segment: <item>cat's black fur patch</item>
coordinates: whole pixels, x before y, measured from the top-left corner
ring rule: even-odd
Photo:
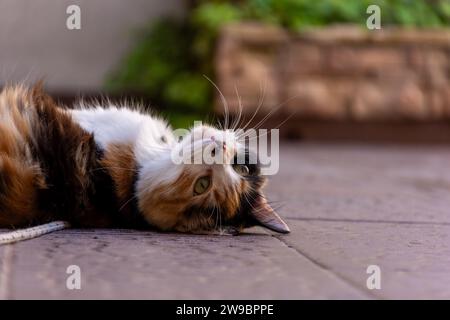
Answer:
[[[255,218],[251,214],[252,211],[258,198],[262,196],[261,191],[266,179],[265,177],[261,175],[261,170],[259,160],[255,154],[252,155],[247,147],[245,150],[244,164],[249,168],[249,174],[243,177],[250,185],[250,191],[247,193],[240,194],[239,207],[234,217],[225,221],[227,225],[244,227],[251,227],[259,224]],[[236,155],[233,163],[237,163],[238,155]],[[256,163],[252,162],[252,157],[256,159]]]
[[[142,216],[137,213],[137,204],[132,201],[128,204],[132,209],[128,215],[119,212],[118,202],[114,188],[114,183],[108,171],[100,165],[100,160],[104,155],[102,150],[96,145],[93,135],[87,132],[74,122],[69,115],[59,112],[56,105],[51,98],[40,92],[34,92],[34,100],[36,107],[38,120],[34,122],[32,130],[34,135],[31,144],[32,155],[35,161],[39,163],[44,174],[47,188],[39,190],[38,204],[40,212],[45,212],[47,221],[58,219],[68,221],[75,227],[142,227],[146,224]]]

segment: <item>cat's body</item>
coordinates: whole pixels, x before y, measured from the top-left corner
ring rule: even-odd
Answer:
[[[73,227],[107,227],[142,228],[153,226],[159,229],[192,232],[216,229],[224,224],[239,229],[252,225],[261,224],[280,232],[289,232],[288,228],[268,205],[260,191],[264,182],[256,165],[250,164],[237,167],[230,162],[240,152],[248,152],[235,141],[226,143],[218,138],[221,131],[207,126],[196,128],[182,141],[176,141],[168,124],[157,117],[126,107],[77,106],[73,109],[61,108],[38,87],[31,90],[19,86],[4,89],[0,96],[0,227],[22,227],[57,220],[69,221]],[[172,152],[190,143],[211,144],[223,150],[227,164],[178,164],[173,161]],[[199,132],[203,133],[201,140],[196,142],[194,133]]]

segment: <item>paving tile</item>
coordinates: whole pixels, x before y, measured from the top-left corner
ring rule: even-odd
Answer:
[[[14,268],[12,276],[12,288],[13,298],[84,298],[89,299],[94,298],[197,299],[251,299],[354,298],[358,299],[369,297],[326,270],[322,269],[277,239],[264,233],[251,234],[234,237],[228,236],[203,236],[153,233],[149,232],[124,232],[103,231],[79,232],[70,230],[47,235],[40,238],[19,243],[14,246]],[[67,290],[66,285],[66,270],[69,265],[77,265],[81,268],[82,276],[81,290]]]
[[[380,298],[403,299],[450,299],[450,226],[442,225],[403,224],[389,223],[366,223],[323,221],[311,221],[289,220],[292,234],[278,237],[285,243],[355,286]],[[367,290],[366,281],[369,276],[366,272],[369,265],[378,265],[381,270],[381,290]]]
[[[0,300],[8,299],[10,296],[10,277],[12,268],[13,258],[13,251],[12,246],[0,246]]]
[[[188,235],[164,233],[140,232],[128,230],[67,230],[10,246],[0,246],[0,298],[150,298],[200,299],[204,298],[229,299],[252,298],[260,299],[347,298],[450,298],[450,169],[450,148],[434,146],[375,146],[286,144],[281,146],[281,166],[279,174],[271,178],[266,193],[283,216],[287,218],[293,233],[285,236],[270,235],[257,229],[250,230],[249,234],[237,237]],[[79,265],[82,272],[82,290],[68,290],[66,286],[66,270],[69,265]],[[367,290],[367,267],[373,264],[381,267],[381,290]]]
[[[271,178],[267,188],[268,198],[280,207],[279,211],[282,216],[308,218],[405,221],[450,223],[450,199],[449,195],[450,185],[450,150],[446,147],[427,146],[417,147],[394,147],[342,145],[308,145],[297,144],[281,146],[280,172]]]

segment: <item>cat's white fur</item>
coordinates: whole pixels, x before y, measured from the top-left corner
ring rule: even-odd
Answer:
[[[158,146],[173,142],[173,138],[171,130],[166,121],[156,117],[128,108],[111,106],[107,108],[96,106],[98,107],[79,108],[71,110],[72,117],[82,128],[89,132],[93,133],[96,141],[102,148],[106,148],[108,144],[115,143],[135,143],[139,136],[146,135],[149,144],[154,144]]]
[[[147,114],[131,108],[111,106],[106,107],[96,106],[81,106],[70,111],[74,120],[85,130],[94,134],[95,141],[102,149],[106,149],[109,144],[118,143],[133,144],[137,163],[141,169],[139,174],[140,178],[137,187],[137,191],[151,190],[152,186],[175,180],[182,170],[182,166],[176,165],[171,158],[171,149],[184,147],[186,143],[199,142],[198,139],[186,139],[181,143],[177,143],[170,127],[166,121],[158,117]],[[226,132],[207,126],[201,126],[192,129],[190,135],[200,136],[201,142],[196,146],[201,147],[206,143],[222,145],[226,139],[228,157],[232,158],[239,147],[233,132]],[[215,166],[216,177],[232,183],[238,183],[240,178],[230,166],[226,165],[221,168]],[[196,148],[194,143],[194,153]]]

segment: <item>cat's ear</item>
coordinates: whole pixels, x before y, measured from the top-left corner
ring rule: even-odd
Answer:
[[[272,208],[267,202],[264,196],[259,196],[253,205],[253,209],[251,213],[252,217],[261,225],[271,230],[281,233],[289,233],[290,231],[288,226],[281,218]]]

